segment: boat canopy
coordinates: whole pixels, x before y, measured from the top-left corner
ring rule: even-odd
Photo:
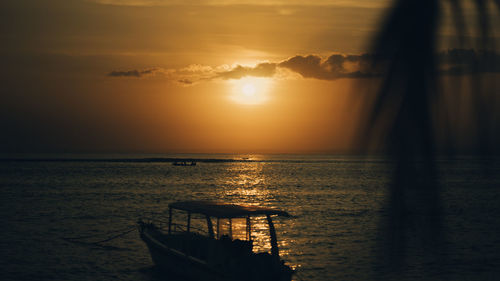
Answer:
[[[209,201],[182,201],[169,204],[170,208],[186,211],[192,213],[205,214],[203,215],[219,218],[242,218],[250,216],[255,216],[264,215],[268,216],[273,215],[288,217],[290,216],[287,212],[272,208],[263,207],[248,205],[237,205],[228,203]]]

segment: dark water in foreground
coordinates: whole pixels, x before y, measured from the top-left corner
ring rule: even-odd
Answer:
[[[18,162],[6,161],[0,162],[0,214],[1,218],[0,245],[0,280],[168,280],[154,269],[147,250],[135,231],[99,246],[73,243],[60,238],[91,235],[96,236],[82,241],[94,241],[111,236],[110,232],[130,227],[142,216],[166,211],[168,202],[195,199],[215,199],[229,202],[257,204],[285,209],[297,218],[291,219],[277,219],[276,224],[283,258],[291,265],[298,268],[303,280],[372,280],[377,272],[376,265],[378,241],[377,224],[384,213],[382,209],[390,174],[388,163],[378,159],[364,160],[355,157],[303,156],[250,156],[248,160],[260,160],[255,162],[223,162],[201,163],[193,167],[177,167],[168,162],[57,162],[35,161]],[[482,172],[483,162],[476,159],[464,158],[451,161],[441,161],[446,238],[448,253],[447,260],[431,273],[422,269],[425,261],[420,261],[418,249],[412,252],[414,262],[407,267],[400,279],[407,280],[499,280],[500,276],[500,165],[489,163],[489,176]],[[234,158],[242,160],[241,156],[218,156],[218,158]],[[205,155],[197,155],[202,158],[211,158]]]

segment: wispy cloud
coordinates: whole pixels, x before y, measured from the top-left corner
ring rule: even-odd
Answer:
[[[442,53],[437,56],[441,64],[441,72],[448,74],[454,75],[478,73],[500,73],[500,54],[492,51],[476,51],[472,49],[452,49]]]
[[[297,55],[279,62],[265,62],[252,66],[237,65],[233,66],[223,65],[216,67],[197,64],[178,69],[151,68],[140,70],[135,69],[129,70],[111,71],[107,76],[116,77],[123,77],[142,78],[150,76],[162,76],[169,80],[188,85],[194,84],[199,82],[220,79],[224,80],[231,79],[240,79],[246,77],[276,77],[279,72],[279,78],[288,78],[300,76],[304,78],[323,80],[334,80],[342,78],[363,78],[380,76],[382,70],[373,68],[371,63],[373,59],[373,54],[350,55],[334,54],[325,58],[311,53],[310,55]],[[438,54],[439,69],[442,74],[450,74],[493,73],[500,73],[500,55],[492,52],[480,52],[472,50],[454,49]]]
[[[201,5],[216,6],[239,5],[275,6],[334,6],[351,7],[374,8],[386,7],[390,0],[360,0],[356,1],[342,0],[312,0],[308,1],[298,0],[87,0],[89,1],[101,4],[108,5],[131,6],[161,6],[184,5]]]
[[[115,77],[135,77],[139,78],[144,76],[148,76],[156,74],[157,72],[161,72],[161,69],[157,68],[149,68],[151,69],[137,70],[115,71],[111,71],[108,75],[108,76]]]

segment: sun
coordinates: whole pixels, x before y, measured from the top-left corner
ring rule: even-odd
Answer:
[[[247,83],[243,85],[242,90],[243,94],[248,97],[255,95],[256,90],[255,86],[251,83]]]
[[[271,79],[267,78],[246,77],[241,79],[230,81],[233,85],[231,92],[230,99],[234,102],[245,105],[256,105],[265,103],[269,99],[268,94],[269,89],[271,84]]]

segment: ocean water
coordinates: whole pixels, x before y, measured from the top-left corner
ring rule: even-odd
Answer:
[[[154,267],[146,247],[134,231],[112,240],[98,244],[91,244],[131,229],[139,218],[148,216],[163,217],[169,203],[174,201],[207,199],[275,207],[288,211],[294,218],[275,218],[282,259],[299,271],[294,280],[372,280],[378,277],[383,280],[500,280],[500,166],[498,161],[485,162],[474,158],[461,158],[439,162],[446,243],[446,260],[430,272],[428,261],[419,258],[419,249],[409,250],[409,263],[397,278],[381,275],[377,268],[380,243],[379,223],[384,216],[384,206],[391,177],[391,164],[383,159],[340,156],[235,155],[136,155],[134,159],[161,157],[206,159],[192,167],[173,166],[171,162],[155,161],[104,161],[125,156],[87,156],[87,161],[69,161],[76,156],[66,156],[66,161],[0,161],[0,213],[1,217],[0,246],[0,280],[171,280]],[[263,232],[257,219],[254,231],[257,237]],[[71,240],[62,238],[84,237]],[[234,159],[239,161],[218,161]]]

